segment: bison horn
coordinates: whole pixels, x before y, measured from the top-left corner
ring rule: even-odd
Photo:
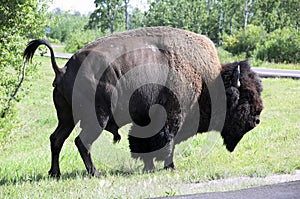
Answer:
[[[240,65],[238,65],[237,72],[237,87],[239,88],[241,86],[240,79]]]

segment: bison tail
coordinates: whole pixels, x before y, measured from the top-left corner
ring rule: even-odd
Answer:
[[[54,71],[56,75],[60,74],[62,72],[60,68],[58,66],[55,59],[54,52],[49,42],[46,41],[41,39],[36,39],[38,40],[34,40],[28,43],[23,55],[23,57],[25,60],[25,62],[31,61],[36,50],[40,45],[44,45],[47,46],[50,51],[51,57],[52,66]]]

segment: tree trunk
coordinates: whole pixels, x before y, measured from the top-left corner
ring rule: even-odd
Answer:
[[[223,18],[223,14],[222,5],[220,6],[218,6],[219,13],[218,16],[218,27],[217,40],[217,44],[220,45],[221,41],[221,37],[222,27],[223,23],[222,25],[223,20],[222,22]],[[222,2],[223,1],[219,2],[222,3]]]
[[[114,32],[114,11],[111,10],[111,6],[110,5],[106,5],[108,6],[108,15],[110,20],[109,21],[110,34],[113,34]]]
[[[129,29],[128,22],[128,8],[129,0],[124,0],[125,6],[125,29],[128,30]]]
[[[248,12],[249,14],[248,9],[248,0],[246,0],[244,14],[244,31],[246,31],[247,24],[248,18]]]
[[[233,20],[235,12],[235,6],[232,10],[232,12],[230,18],[230,35],[232,35],[233,29]]]

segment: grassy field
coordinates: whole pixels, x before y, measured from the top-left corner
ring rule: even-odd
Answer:
[[[193,189],[191,185],[201,182],[238,176],[264,177],[272,174],[291,173],[300,168],[300,81],[288,79],[263,79],[264,90],[263,97],[265,108],[261,117],[261,124],[255,129],[244,137],[233,153],[229,153],[222,144],[222,140],[218,134],[214,133],[198,135],[177,146],[175,156],[175,163],[177,167],[175,172],[160,170],[162,164],[158,163],[156,173],[142,173],[142,162],[131,159],[126,136],[129,126],[121,128],[122,140],[117,146],[112,143],[112,136],[105,131],[93,146],[93,156],[98,170],[103,173],[103,177],[99,178],[90,177],[86,175],[85,168],[73,140],[79,132],[78,126],[65,144],[62,150],[60,159],[62,176],[60,180],[49,178],[47,172],[50,167],[50,150],[49,137],[57,125],[56,114],[52,100],[52,83],[54,75],[51,67],[49,58],[40,58],[34,57],[42,62],[42,66],[38,74],[34,79],[24,82],[32,89],[23,91],[27,96],[14,107],[17,112],[16,118],[8,124],[14,126],[13,130],[0,140],[0,198],[141,198],[204,192],[208,190],[202,190]],[[66,60],[59,60],[59,65],[63,66]]]

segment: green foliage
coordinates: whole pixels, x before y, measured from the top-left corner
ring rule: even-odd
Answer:
[[[256,57],[261,60],[265,60],[270,62],[283,63],[299,63],[300,61],[300,35],[295,29],[286,27],[288,28],[278,29],[270,33],[266,39],[259,45],[256,51]]]
[[[41,37],[44,33],[45,27],[45,12],[46,8],[45,1],[41,0],[12,0],[7,2],[1,2],[0,7],[0,55],[0,112],[3,117],[6,114],[10,104],[8,104],[13,94],[20,85],[23,64],[22,59],[22,54],[25,48],[29,38]],[[33,72],[34,68],[26,68],[26,76]]]
[[[61,43],[66,42],[66,41],[69,37],[69,36],[75,32],[82,31],[83,33],[84,27],[88,22],[88,17],[86,16],[81,16],[79,13],[71,14],[67,12],[64,12],[58,9],[56,9],[51,15],[50,17],[53,21],[50,27],[51,27],[51,31],[49,35],[50,38],[59,40]]]
[[[248,25],[246,30],[241,30],[233,35],[229,36],[227,35],[224,37],[223,48],[234,55],[238,55],[238,57],[242,57],[245,52],[245,58],[255,58],[259,66],[261,61],[265,61],[279,63],[300,63],[300,34],[293,28],[287,27],[282,29],[278,29],[270,33],[264,30],[262,26]]]
[[[241,30],[233,35],[229,36],[227,35],[224,37],[223,48],[228,51],[235,55],[240,55],[245,53],[247,58],[251,57],[255,58],[259,60],[278,63],[300,63],[300,35],[294,28],[286,27],[282,29],[278,29],[268,34],[261,26],[248,25],[245,31]]]
[[[78,50],[83,47],[88,43],[93,41],[98,38],[104,35],[100,31],[98,32],[94,30],[85,29],[86,26],[89,20],[89,16],[84,16],[79,13],[71,14],[57,9],[52,12],[51,17],[56,22],[51,25],[51,33],[49,34],[49,38],[52,43],[64,43],[65,47],[64,51],[71,53],[75,53]]]
[[[246,57],[248,58],[253,55],[254,50],[256,49],[258,44],[262,41],[263,41],[266,36],[266,32],[264,31],[263,27],[260,27],[252,25],[248,25],[246,30],[241,30],[237,32],[237,33],[231,36],[226,36],[224,40],[223,46],[225,50],[227,50],[235,55],[239,54],[242,52],[246,53]]]
[[[243,60],[247,59],[246,58],[244,54],[235,55],[235,56],[231,53],[225,50],[224,49],[223,47],[219,47],[217,48],[218,54],[218,56],[221,63],[227,63]],[[250,63],[253,65],[253,62]]]
[[[69,52],[70,53],[74,53],[78,50],[85,46],[87,44],[102,36],[104,36],[104,34],[97,32],[93,30],[89,30],[81,31],[79,30],[74,32],[69,35],[66,41],[65,51]]]
[[[197,1],[186,1],[178,0],[180,1],[164,0],[157,0],[152,2],[149,9],[146,13],[146,26],[171,26],[177,28],[187,29],[193,31],[197,33],[206,32],[205,27],[208,16],[208,14],[205,10],[205,2]]]
[[[103,33],[104,33],[108,30],[112,33],[116,31],[117,30],[124,30],[126,22],[124,18],[125,14],[126,3],[128,3],[128,1],[120,0],[95,0],[96,10],[90,15],[89,22],[87,27],[91,29],[99,30]]]
[[[146,17],[144,12],[143,12],[138,8],[134,8],[130,14],[129,15],[129,27],[127,28],[132,29],[140,28],[145,26]]]

